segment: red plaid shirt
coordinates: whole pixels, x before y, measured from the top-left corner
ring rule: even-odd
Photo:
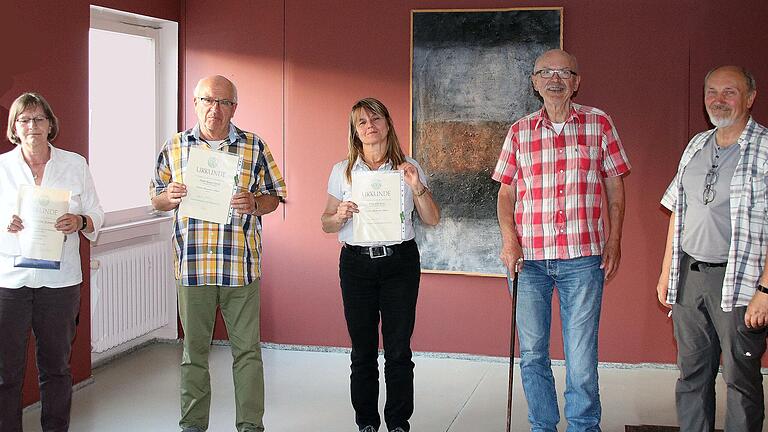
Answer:
[[[601,110],[572,103],[572,111],[560,134],[556,134],[544,109],[523,117],[510,127],[492,178],[509,186],[514,180],[516,189],[515,223],[525,259],[567,259],[601,254],[605,240],[602,217],[602,178],[622,175],[630,170],[630,166],[611,118]]]

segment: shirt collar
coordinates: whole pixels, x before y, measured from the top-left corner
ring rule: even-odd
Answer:
[[[549,118],[549,117],[544,106],[536,113],[534,117],[535,123],[534,127],[537,128],[542,125],[546,127],[551,128],[553,123]],[[567,123],[571,121],[582,122],[581,116],[577,109],[578,104],[571,103],[570,114],[564,123]]]
[[[224,140],[230,143],[236,142],[238,138],[236,127],[230,122],[229,126],[229,130],[228,137]],[[192,130],[192,136],[198,141],[204,140],[200,134],[200,127],[197,123]]]
[[[737,141],[741,150],[743,150],[750,143],[749,141],[751,133],[751,129],[753,128],[755,123],[752,117],[750,116],[747,123],[741,133]],[[709,140],[713,138],[717,131],[717,128],[713,128],[708,131],[695,145],[692,149],[693,151],[697,151],[704,147]]]
[[[749,140],[751,137],[752,131],[754,128],[754,119],[750,116],[747,123],[744,128],[742,132],[737,140],[737,141],[742,151],[750,143]]]
[[[370,167],[366,164],[364,162],[361,157],[359,155],[353,166],[353,169],[357,169],[371,171]],[[392,166],[391,161],[388,161],[381,166],[380,166],[378,170],[391,170]]]
[[[48,145],[50,150],[50,154],[49,161],[52,161],[58,158],[58,154],[59,150],[56,148],[49,142]],[[20,162],[26,164],[22,151],[22,146],[21,144],[17,144],[15,149],[13,151],[17,152],[18,156]]]

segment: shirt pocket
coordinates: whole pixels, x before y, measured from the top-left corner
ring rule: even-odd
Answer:
[[[744,189],[744,197],[746,200],[747,219],[746,221],[750,235],[757,239],[762,238],[762,234],[765,230],[765,226],[768,221],[768,206],[766,202],[766,180],[764,176],[750,177],[745,184]]]
[[[749,362],[759,370],[761,359],[761,354],[765,351],[768,328],[764,327],[760,328],[748,328],[743,320],[748,306],[739,306],[733,308],[732,312],[729,314],[731,319],[735,321],[732,325],[736,328],[737,332],[732,343],[734,355],[743,362]]]
[[[745,190],[747,201],[747,206],[753,216],[762,213],[765,217],[768,206],[766,200],[766,193],[768,193],[768,185],[765,184],[767,180],[765,176],[755,176],[749,178]]]
[[[594,182],[598,180],[600,153],[600,147],[598,143],[588,141],[585,143],[579,143],[576,147],[576,164],[580,179],[583,180],[585,179],[590,182]]]

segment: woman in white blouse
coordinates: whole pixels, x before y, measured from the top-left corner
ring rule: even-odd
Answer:
[[[352,345],[351,362],[351,401],[356,414],[356,422],[360,432],[377,432],[381,423],[378,408],[378,335],[380,318],[385,361],[386,400],[384,416],[388,431],[407,432],[411,428],[408,421],[413,411],[413,366],[410,339],[414,329],[416,305],[420,278],[420,258],[413,228],[413,209],[425,225],[436,225],[440,218],[440,211],[427,186],[426,176],[416,161],[403,153],[387,108],[379,100],[368,98],[357,102],[351,110],[347,159],[336,164],[329,178],[327,205],[321,218],[323,230],[328,233],[338,233],[342,245],[340,260],[340,281],[346,321]],[[359,212],[357,204],[351,201],[352,172],[389,171],[402,170],[404,181],[404,234],[401,241],[371,242],[355,240],[351,220],[353,214]]]
[[[0,327],[3,337],[0,346],[0,431],[22,431],[22,390],[29,330],[35,334],[38,374],[42,410],[41,419],[43,431],[68,431],[72,390],[72,378],[69,362],[79,311],[82,276],[79,243],[80,231],[88,240],[95,240],[103,221],[103,212],[85,159],[78,154],[56,148],[49,143],[58,135],[58,121],[46,100],[37,93],[24,93],[14,101],[9,112],[7,137],[17,148],[0,155],[0,223],[5,222],[0,238]],[[20,185],[35,185],[45,188],[63,189],[71,192],[68,212],[56,219],[54,228],[66,235],[58,269],[25,267],[18,259],[20,253],[18,233],[25,228],[25,221],[15,214]]]

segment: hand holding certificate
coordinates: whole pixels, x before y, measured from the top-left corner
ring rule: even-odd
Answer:
[[[31,259],[57,262],[61,260],[62,251],[65,234],[55,228],[56,221],[68,211],[71,192],[66,190],[46,188],[32,185],[21,185],[18,192],[18,214],[25,228],[17,232],[22,257]]]
[[[179,215],[221,224],[229,223],[231,216],[231,200],[236,187],[237,178],[242,162],[238,155],[195,147],[190,149],[184,181],[188,192],[179,205]]]
[[[355,242],[365,243],[386,242],[397,242],[402,241],[404,234],[404,183],[402,171],[354,171],[352,175],[351,192],[351,201],[357,204],[359,211],[353,215],[353,234]]]

